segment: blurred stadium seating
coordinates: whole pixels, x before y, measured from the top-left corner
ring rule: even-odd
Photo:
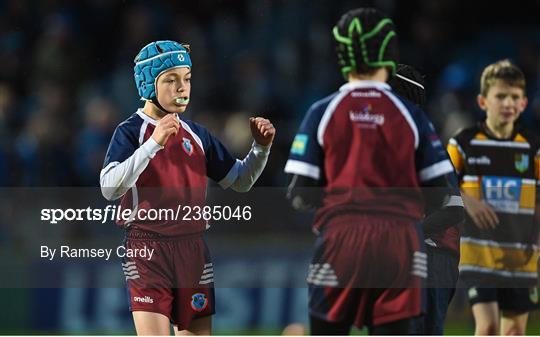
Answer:
[[[475,102],[480,72],[487,63],[509,57],[523,69],[527,77],[529,105],[521,120],[530,128],[540,132],[540,28],[538,24],[539,0],[499,7],[490,1],[418,0],[405,1],[291,0],[204,0],[188,3],[181,1],[114,1],[0,0],[0,187],[0,243],[0,264],[7,271],[11,257],[1,252],[15,252],[22,243],[17,228],[40,225],[29,218],[19,218],[8,200],[12,189],[27,188],[29,195],[37,187],[97,187],[105,151],[115,126],[142,105],[136,94],[132,71],[134,56],[145,43],[157,39],[171,39],[191,43],[194,66],[192,97],[187,116],[205,125],[241,157],[250,141],[242,131],[248,125],[245,116],[262,115],[273,120],[278,134],[268,165],[256,186],[286,186],[286,177],[282,172],[295,131],[306,110],[313,101],[333,91],[342,83],[329,31],[344,10],[364,5],[375,5],[394,17],[400,36],[402,62],[414,65],[427,75],[428,113],[445,141],[461,127],[483,117]],[[250,259],[231,248],[260,239],[252,228],[237,228],[237,237],[219,228],[209,237],[216,265],[221,264],[225,280],[217,291],[218,309],[214,327],[221,333],[278,333],[287,323],[307,321],[306,289],[291,283],[290,274],[305,276],[310,251],[309,217],[290,213],[291,223],[264,223],[260,226],[284,246],[295,246],[295,250],[269,256],[253,266]],[[0,333],[133,333],[122,287],[90,278],[85,288],[0,288],[0,297],[5,303],[0,310]],[[472,318],[463,294],[459,293],[452,305],[448,325],[452,334],[471,334]],[[250,270],[264,278],[287,275],[259,288],[242,287],[227,279],[234,268]],[[106,234],[121,237],[121,232],[111,225],[106,228],[80,228],[58,233],[59,239]],[[120,267],[104,265],[97,267],[101,274],[120,274]],[[86,279],[86,270],[76,269],[65,271],[73,279]],[[530,331],[540,332],[540,317],[534,314]],[[288,210],[284,200],[274,202]],[[488,17],[484,6],[493,7]]]

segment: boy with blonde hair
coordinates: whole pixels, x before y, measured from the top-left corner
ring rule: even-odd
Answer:
[[[468,294],[476,324],[476,335],[509,334],[525,335],[528,312],[538,307],[537,270],[538,248],[537,196],[540,168],[540,140],[536,135],[519,127],[516,121],[527,105],[524,76],[520,69],[508,60],[501,60],[486,67],[481,77],[481,89],[477,99],[480,108],[486,112],[486,120],[461,131],[449,141],[448,151],[459,177],[464,201],[468,215],[461,241],[460,277],[469,288]]]

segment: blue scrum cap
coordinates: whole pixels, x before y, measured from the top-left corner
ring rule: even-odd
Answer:
[[[172,68],[183,67],[192,67],[191,60],[189,54],[189,46],[180,44],[179,42],[164,40],[166,41],[158,41],[150,43],[143,47],[135,58],[134,74],[135,80],[139,95],[142,99],[151,100],[156,97],[156,80],[162,73]]]

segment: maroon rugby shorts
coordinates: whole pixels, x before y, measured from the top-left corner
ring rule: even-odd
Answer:
[[[425,304],[424,283],[427,276],[427,257],[425,253],[421,229],[411,221],[400,219],[383,219],[376,217],[354,215],[335,218],[325,225],[317,240],[315,254],[310,265],[308,276],[310,314],[324,321],[348,323],[359,328],[365,325],[376,326],[420,315],[424,310]]]
[[[122,264],[127,284],[130,308],[131,311],[145,311],[159,313],[167,316],[172,324],[177,325],[180,330],[188,329],[193,319],[213,315],[215,311],[214,306],[214,296],[213,265],[211,261],[208,248],[202,234],[178,237],[164,237],[157,235],[133,230],[128,232],[125,245],[126,249],[133,254],[138,251],[139,257],[125,257]],[[153,253],[150,259],[147,253],[153,249]],[[141,252],[146,250],[146,257],[141,257]]]

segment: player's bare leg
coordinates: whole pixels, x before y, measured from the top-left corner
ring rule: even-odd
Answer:
[[[526,327],[529,313],[527,312],[502,311],[501,324],[501,335],[525,335],[526,331]]]
[[[188,329],[184,330],[178,330],[178,326],[174,326],[174,331],[176,336],[199,335],[211,335],[212,316],[207,316],[200,318],[194,319],[191,323]]]
[[[170,325],[169,318],[162,314],[152,312],[140,311],[133,311],[133,317],[137,334],[137,335],[141,336],[156,335],[170,335]]]
[[[287,325],[282,332],[282,335],[287,336],[302,336],[308,334],[307,332],[308,332],[307,328],[304,324],[300,323],[292,323],[288,325]]]
[[[499,310],[497,302],[488,302],[486,303],[477,303],[472,306],[472,310],[475,322],[475,335],[498,335],[500,330],[499,321]]]

